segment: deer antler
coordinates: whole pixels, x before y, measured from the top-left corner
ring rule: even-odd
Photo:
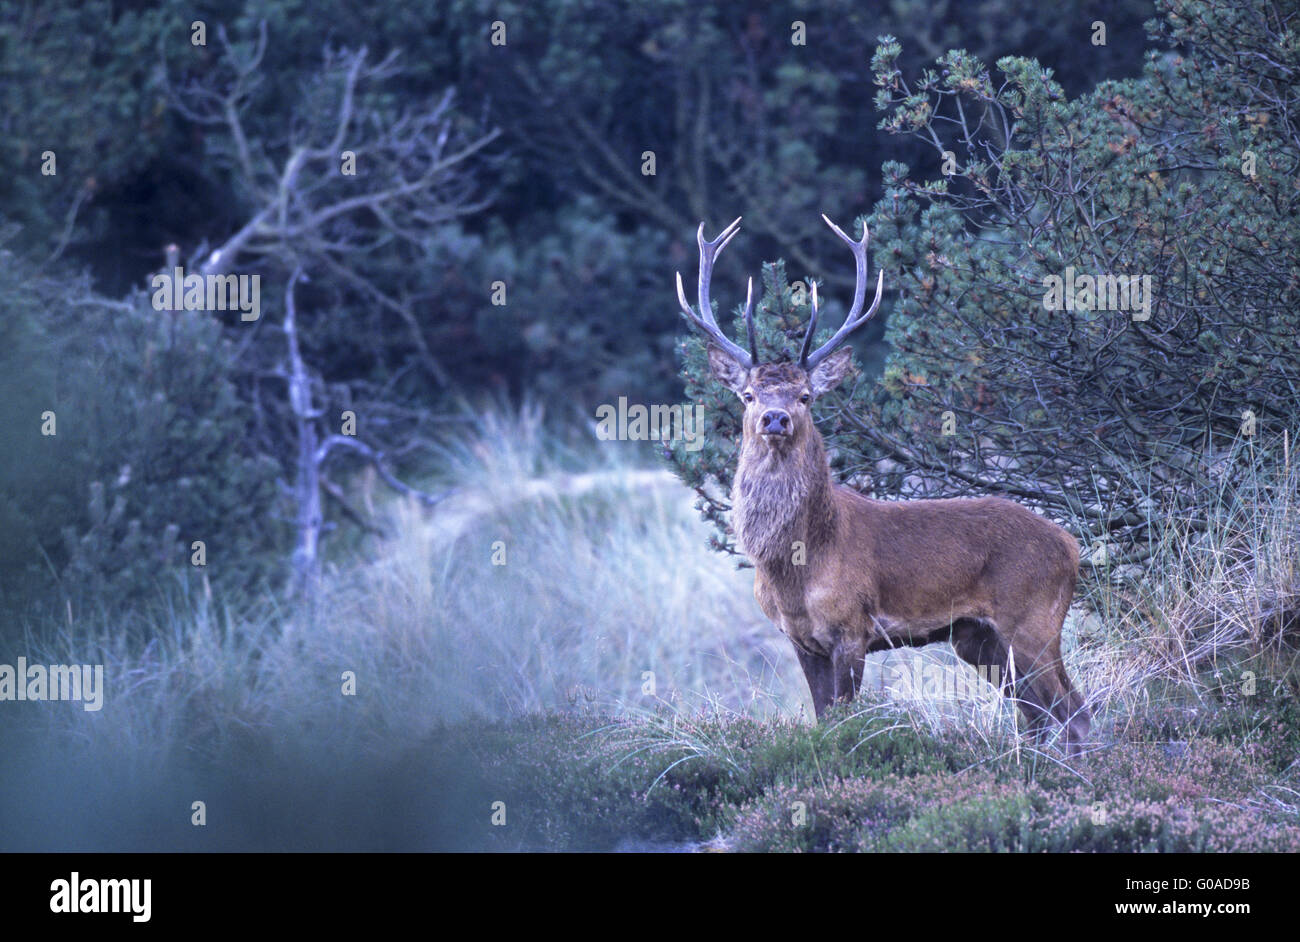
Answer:
[[[742,217],[739,217],[712,241],[704,240],[704,222],[700,224],[697,234],[700,256],[698,283],[698,303],[700,314],[696,315],[685,298],[681,274],[677,272],[677,291],[680,305],[691,323],[706,334],[711,341],[723,349],[746,369],[758,363],[757,345],[753,322],[752,276],[748,282],[746,306],[744,314],[750,350],[746,351],[726,337],[718,325],[712,312],[709,293],[713,264],[717,255],[736,234]]]
[[[800,357],[800,366],[806,370],[810,370],[843,343],[848,335],[871,319],[882,300],[883,284],[883,269],[879,274],[875,298],[865,314],[860,314],[865,297],[867,270],[866,251],[869,239],[869,231],[865,223],[863,236],[860,242],[851,238],[823,213],[822,218],[832,230],[852,248],[856,266],[855,291],[852,304],[843,324],[829,341],[810,354],[809,349],[812,343],[817,324],[818,306],[816,283],[812,284],[811,299],[811,314]]]

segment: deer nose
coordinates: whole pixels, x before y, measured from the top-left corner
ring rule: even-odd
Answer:
[[[786,411],[778,409],[771,409],[762,414],[759,431],[763,434],[784,434],[788,432],[790,427],[790,416]]]

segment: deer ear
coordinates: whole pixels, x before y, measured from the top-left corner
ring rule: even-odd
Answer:
[[[742,393],[748,381],[748,369],[720,347],[710,344],[708,348],[708,358],[713,375],[722,384],[738,395]]]
[[[812,371],[809,377],[811,387],[814,397],[820,396],[836,387],[848,373],[852,360],[852,348],[845,347],[833,353],[820,362]]]

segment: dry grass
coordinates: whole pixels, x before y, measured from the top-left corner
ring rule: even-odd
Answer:
[[[788,645],[752,599],[752,573],[711,551],[688,491],[627,444],[566,451],[557,446],[535,411],[483,417],[478,436],[447,449],[441,477],[456,493],[432,512],[400,499],[386,506],[388,537],[372,541],[362,558],[339,562],[328,572],[319,609],[230,613],[205,595],[143,630],[150,643],[130,645],[117,625],[73,625],[32,653],[50,661],[106,663],[112,707],[99,716],[74,709],[50,711],[48,721],[79,741],[155,757],[174,749],[214,750],[232,739],[256,733],[287,749],[304,748],[323,729],[352,749],[377,750],[416,739],[437,724],[473,716],[502,718],[587,704],[633,716],[659,711],[807,719],[808,693]],[[1066,667],[1089,697],[1103,740],[1166,698],[1198,703],[1208,696],[1207,671],[1256,671],[1258,683],[1294,682],[1294,650],[1281,643],[1271,614],[1297,594],[1296,476],[1288,461],[1259,467],[1259,501],[1226,506],[1206,531],[1167,521],[1158,555],[1141,580],[1120,587],[1099,576],[1086,582],[1066,627]],[[944,646],[872,656],[860,708],[884,712],[909,728],[962,733],[994,753],[1027,748],[1017,737],[1015,711]],[[349,670],[355,677],[357,696],[340,693]]]

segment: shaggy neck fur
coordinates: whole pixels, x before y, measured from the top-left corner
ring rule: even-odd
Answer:
[[[822,440],[815,430],[787,447],[776,447],[754,435],[745,435],[733,487],[733,527],[740,546],[757,566],[784,570],[790,567],[795,542],[802,542],[809,553],[830,540],[834,533],[835,511],[831,496],[832,485]]]

